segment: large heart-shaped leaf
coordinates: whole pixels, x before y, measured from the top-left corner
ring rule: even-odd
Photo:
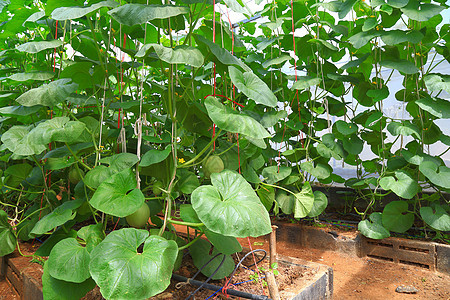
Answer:
[[[262,63],[263,68],[267,68],[271,66],[281,64],[292,59],[293,58],[289,55],[283,54],[284,55],[267,60],[266,61]]]
[[[424,161],[420,164],[419,168],[420,172],[421,172],[435,185],[443,187],[447,189],[450,189],[450,168],[449,168],[445,166],[439,166],[434,163],[435,162],[429,161]]]
[[[252,187],[242,176],[235,172],[229,170],[225,170],[220,173],[215,173],[211,174],[211,178],[212,186],[208,185],[200,186],[192,193],[191,198],[192,205],[200,220],[212,231],[226,236],[243,237],[253,236],[254,237],[267,234],[271,232],[270,219],[267,211],[259,199]]]
[[[31,234],[37,235],[41,235],[53,229],[58,226],[62,225],[68,221],[74,219],[76,214],[74,211],[84,203],[84,199],[76,199],[78,200],[68,201],[62,204],[56,208],[50,213],[38,221],[31,232]]]
[[[409,0],[408,4],[400,9],[403,13],[411,19],[417,21],[427,21],[436,15],[438,15],[441,11],[445,9],[444,7],[439,5],[428,3],[421,3],[417,0]]]
[[[0,211],[0,257],[5,256],[11,253],[15,250],[17,240],[16,236],[12,227],[9,223],[8,221],[8,217],[5,211],[1,210]]]
[[[102,295],[108,299],[145,299],[153,296],[165,290],[170,283],[173,267],[178,254],[178,247],[175,241],[167,240],[162,237],[156,236],[149,236],[148,231],[131,228],[127,228],[114,231],[107,236],[91,253],[89,269],[92,277],[100,288]],[[144,243],[142,254],[138,252],[138,247]]]
[[[233,65],[238,66],[242,68],[246,71],[252,72],[250,71],[252,71],[249,67],[236,57],[227,50],[214,43],[208,39],[200,35],[195,35],[195,38],[199,44],[203,44],[207,46],[211,52],[216,58],[219,62],[225,65]]]
[[[208,239],[218,252],[228,255],[234,254],[234,253],[242,251],[242,247],[238,241],[235,237],[227,236],[222,235],[211,231],[209,230],[205,230],[205,234]]]
[[[311,186],[309,182],[305,182],[300,193],[297,193],[294,195],[295,197],[294,214],[294,218],[301,218],[306,217],[313,207],[314,201],[314,195]]]
[[[273,184],[282,180],[289,176],[293,170],[289,167],[283,166],[270,166],[263,169],[262,174],[263,177],[266,178],[267,183],[272,184]]]
[[[51,41],[39,41],[35,42],[35,41],[25,43],[25,44],[18,45],[16,48],[18,51],[30,53],[37,53],[39,52],[47,49],[51,49],[62,46],[63,42],[59,40],[53,40]]]
[[[315,78],[308,76],[298,76],[297,80],[293,85],[291,88],[291,89],[302,90],[306,89],[312,86],[314,86],[320,84],[321,80],[320,78]]]
[[[259,139],[266,138],[271,136],[261,124],[251,117],[246,115],[241,114],[233,110],[229,107],[222,104],[214,97],[208,96],[205,100],[205,105],[209,116],[214,123],[221,129],[234,133],[239,133],[243,134],[252,138]]]
[[[332,157],[338,160],[344,158],[344,151],[343,146],[335,141],[335,137],[332,133],[328,133],[322,136],[322,143],[318,144],[316,149],[319,154],[323,157],[327,158],[331,158]]]
[[[427,97],[416,101],[415,102],[419,107],[433,115],[439,118],[443,118],[446,119],[450,118],[450,102],[447,100],[436,98]]]
[[[412,199],[416,195],[419,190],[418,181],[413,179],[411,175],[405,170],[399,170],[394,172],[394,176],[386,176],[380,179],[380,186],[385,190],[391,190],[400,197],[407,199]]]
[[[444,77],[434,74],[426,76],[425,75],[424,80],[426,85],[429,91],[438,91],[443,90],[447,92],[448,93],[450,93],[450,81],[448,77]]]
[[[209,277],[214,273],[224,259],[223,264],[212,278],[214,280],[221,279],[231,274],[235,267],[234,261],[230,255],[224,255],[219,255],[201,270],[201,273]],[[198,269],[202,268],[205,264],[215,256],[220,253],[215,247],[211,253],[211,244],[204,240],[200,239],[188,249],[193,260],[194,264]]]
[[[411,228],[414,222],[414,214],[408,211],[408,203],[405,201],[392,201],[386,205],[383,211],[382,216],[382,223],[385,228],[391,231],[401,233],[405,232]]]
[[[57,20],[73,20],[82,17],[103,7],[115,7],[119,5],[116,1],[108,0],[99,2],[87,7],[78,7],[74,6],[70,7],[60,7],[55,9],[51,14],[52,19]]]
[[[323,192],[319,191],[314,191],[314,200],[313,205],[307,216],[310,217],[316,217],[320,215],[326,208],[328,204],[328,200],[326,195]]]
[[[41,246],[36,250],[35,255],[40,256],[49,256],[51,251],[56,244],[60,241],[69,237],[76,238],[78,233],[74,230],[70,230],[68,233],[66,228],[64,228],[60,227],[51,234],[49,238],[47,238]]]
[[[294,195],[290,193],[286,193],[285,191],[281,190],[279,190],[276,194],[276,198],[275,198],[278,205],[281,209],[283,213],[288,214],[292,214],[294,211],[295,199]]]
[[[113,175],[100,184],[98,188],[92,197],[90,203],[94,208],[111,215],[118,217],[125,217],[133,213],[139,209],[144,202],[145,198],[140,189],[137,189],[137,183],[135,175],[130,169],[126,169]]]
[[[139,166],[144,167],[164,161],[169,155],[171,152],[171,147],[167,147],[166,149],[162,150],[152,149],[146,152],[142,157]]]
[[[7,149],[17,155],[27,156],[30,155],[36,155],[41,153],[46,150],[47,147],[45,145],[32,143],[29,140],[28,134],[31,128],[27,126],[13,126],[1,136],[1,140]]]
[[[39,125],[30,131],[28,139],[30,143],[45,145],[55,141],[59,142],[70,143],[75,142],[85,129],[87,127],[84,123],[77,121],[70,121],[70,117],[55,117],[44,122],[37,124]]]
[[[17,73],[10,75],[12,76],[7,77],[12,80],[21,82],[29,80],[43,81],[48,80],[54,77],[56,73],[50,72],[30,72],[28,73]]]
[[[353,134],[357,132],[358,131],[358,127],[356,124],[352,123],[348,123],[344,121],[340,120],[337,120],[333,125],[333,133],[335,129],[338,133],[339,133],[345,136],[348,136]]]
[[[193,66],[198,68],[202,66],[204,61],[204,58],[201,52],[196,48],[188,46],[178,46],[174,48],[165,47],[161,45],[152,43],[153,44],[146,44],[142,46],[135,56],[138,57],[144,57],[151,48],[153,48],[158,58],[170,64],[185,64]]]
[[[410,135],[418,139],[421,139],[420,131],[418,127],[414,124],[411,123],[407,121],[403,121],[402,123],[396,122],[391,122],[387,127],[387,129],[391,134],[395,136],[399,135],[408,136]]]
[[[90,257],[89,253],[85,247],[81,246],[75,238],[67,238],[57,243],[53,248],[49,256],[48,263],[49,273],[53,278],[70,282],[81,283],[88,279],[90,277],[89,268]]]
[[[364,220],[359,222],[358,226],[358,230],[365,236],[372,239],[383,239],[389,237],[390,235],[389,231],[385,228],[383,227],[382,222],[382,213],[376,212],[370,215],[369,219]]]
[[[61,102],[67,98],[70,94],[76,91],[78,85],[74,83],[70,83],[71,79],[66,78],[62,79],[56,80],[47,84],[44,84],[37,88],[34,88],[24,93],[15,100],[23,106],[32,106],[36,105],[51,106],[55,105]]]
[[[284,110],[278,110],[274,111],[270,111],[265,113],[262,117],[260,121],[261,125],[262,125],[266,128],[272,127],[273,126],[281,119],[283,119],[287,117],[288,115],[286,111]]]
[[[391,46],[401,44],[399,43],[408,42],[415,44],[420,42],[424,36],[423,35],[420,31],[411,31],[393,30],[389,30],[391,31],[382,32],[381,37],[382,41],[386,44]]]
[[[326,164],[318,163],[315,167],[313,162],[312,161],[308,161],[300,164],[301,169],[309,173],[318,179],[324,179],[328,178],[331,174],[331,170],[330,172],[331,167],[328,165],[324,165]]]
[[[439,204],[436,204],[431,207],[420,207],[420,214],[423,220],[434,229],[442,231],[450,231],[450,216],[446,210]]]
[[[252,72],[248,71],[243,73],[233,66],[228,67],[230,77],[234,85],[243,93],[249,98],[253,100],[258,104],[262,104],[271,107],[275,107],[277,104],[277,99],[269,87],[257,76]]]
[[[405,60],[399,59],[394,61],[388,60],[384,60],[380,62],[380,66],[391,69],[394,69],[406,74],[414,74],[418,72],[419,72],[419,70],[415,65],[413,62]]]
[[[149,5],[133,3],[131,4],[127,4],[114,8],[107,13],[112,16],[116,21],[123,25],[132,26],[145,23],[152,20],[157,19],[164,19],[176,16],[182,14],[189,13],[189,7],[166,5]]]
[[[43,287],[42,290],[44,299],[49,300],[75,300],[80,299],[86,295],[86,293],[93,289],[96,285],[92,278],[89,278],[85,281],[81,283],[76,283],[60,280],[53,278],[50,274],[48,264],[48,260],[44,264],[44,269],[42,277],[42,283]]]

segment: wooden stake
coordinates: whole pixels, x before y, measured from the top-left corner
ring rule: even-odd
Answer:
[[[276,263],[277,263],[277,258],[276,239],[276,229],[279,228],[275,225],[272,225],[272,231],[270,234],[269,243],[269,247],[270,257],[269,255],[270,268],[272,268],[273,264]]]
[[[265,278],[267,282],[270,296],[273,300],[281,300],[281,296],[280,298],[278,287],[275,278],[274,274],[270,271],[266,271],[265,274]]]

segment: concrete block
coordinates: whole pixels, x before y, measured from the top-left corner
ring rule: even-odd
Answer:
[[[437,244],[435,245],[436,249],[436,270],[440,272],[450,274],[450,247],[449,245],[441,244]]]

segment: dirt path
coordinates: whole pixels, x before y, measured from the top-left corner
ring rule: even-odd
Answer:
[[[361,258],[349,257],[336,252],[305,248],[295,248],[292,244],[280,242],[277,245],[278,253],[283,255],[295,257],[324,264],[333,268],[334,274],[334,295],[333,299],[340,300],[352,299],[377,300],[381,299],[385,300],[410,299],[450,299],[450,276],[441,273],[429,271],[412,266],[402,265],[365,258]],[[404,294],[396,293],[395,290],[399,285],[412,285],[420,291],[416,294]],[[262,248],[268,251],[268,243],[260,238],[251,238],[252,248]],[[248,247],[248,243],[246,239],[240,241],[244,246]]]

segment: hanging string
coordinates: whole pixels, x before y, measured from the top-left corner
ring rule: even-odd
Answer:
[[[294,17],[294,13],[293,0],[291,0],[291,20],[292,28],[293,48],[294,54],[296,57],[296,51],[295,32]],[[298,109],[299,122],[301,123],[301,117],[299,99],[298,90],[296,90],[295,95],[297,99]],[[294,64],[295,82],[299,81],[298,80],[297,71],[296,59],[294,56]],[[304,147],[303,134],[301,130],[300,131],[300,135],[302,147]],[[292,108],[292,103],[295,98],[294,96],[294,98],[291,102],[291,106]]]

